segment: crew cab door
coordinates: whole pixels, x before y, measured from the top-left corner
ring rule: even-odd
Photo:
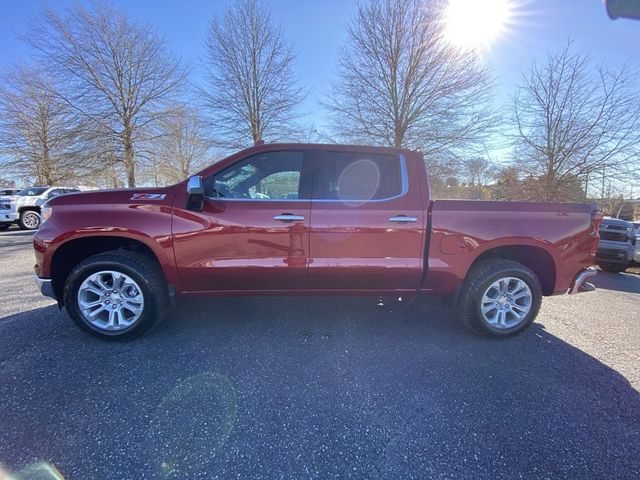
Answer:
[[[409,165],[403,154],[385,154],[363,151],[328,149],[317,153],[311,216],[309,284],[312,289],[332,291],[413,290],[417,288],[422,274],[422,258],[424,250],[425,210],[420,189],[419,175],[425,175],[413,164]]]
[[[309,245],[310,198],[312,175],[312,157],[306,151],[268,151],[239,160],[205,179],[205,198],[203,211],[175,210],[173,225],[174,245],[177,266],[183,290],[195,292],[232,291],[288,291],[306,288]]]

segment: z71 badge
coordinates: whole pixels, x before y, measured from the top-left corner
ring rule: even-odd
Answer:
[[[164,200],[166,196],[165,194],[151,193],[138,193],[132,195],[131,200]]]

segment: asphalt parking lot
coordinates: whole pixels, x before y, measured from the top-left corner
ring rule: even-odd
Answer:
[[[452,311],[436,302],[410,305],[367,298],[227,298],[194,300],[171,313],[165,323],[140,340],[110,344],[81,333],[49,300],[40,296],[32,282],[31,234],[14,230],[0,233],[0,438],[0,463],[15,473],[44,462],[55,466],[66,479],[186,478],[449,478],[494,479],[499,478],[640,479],[640,275],[599,273],[596,293],[546,299],[536,324],[522,335],[505,341],[489,340],[472,335],[454,320]]]

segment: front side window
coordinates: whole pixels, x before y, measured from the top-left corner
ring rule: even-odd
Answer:
[[[217,173],[206,181],[205,193],[208,197],[225,199],[288,200],[304,198],[301,192],[301,182],[303,166],[303,153],[295,151],[287,151],[283,152],[269,152],[252,156],[236,163]]]
[[[320,166],[319,182],[313,198],[344,201],[358,201],[381,200],[392,198],[401,194],[403,190],[401,163],[397,155],[389,155],[358,153],[326,152]]]

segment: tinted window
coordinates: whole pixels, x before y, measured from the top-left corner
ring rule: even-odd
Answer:
[[[48,193],[47,198],[52,198],[56,196],[58,196],[64,193],[64,189],[55,189],[53,190],[52,190]]]
[[[17,195],[22,196],[38,196],[44,193],[48,188],[49,187],[35,187],[33,188],[27,188],[20,191]]]
[[[314,198],[353,201],[380,200],[396,196],[402,193],[402,177],[399,157],[391,155],[356,153],[326,152],[321,164],[318,186]]]
[[[303,152],[270,152],[253,156],[234,164],[218,173],[206,181],[206,195],[210,197],[241,199],[302,199],[300,189],[303,165]]]

